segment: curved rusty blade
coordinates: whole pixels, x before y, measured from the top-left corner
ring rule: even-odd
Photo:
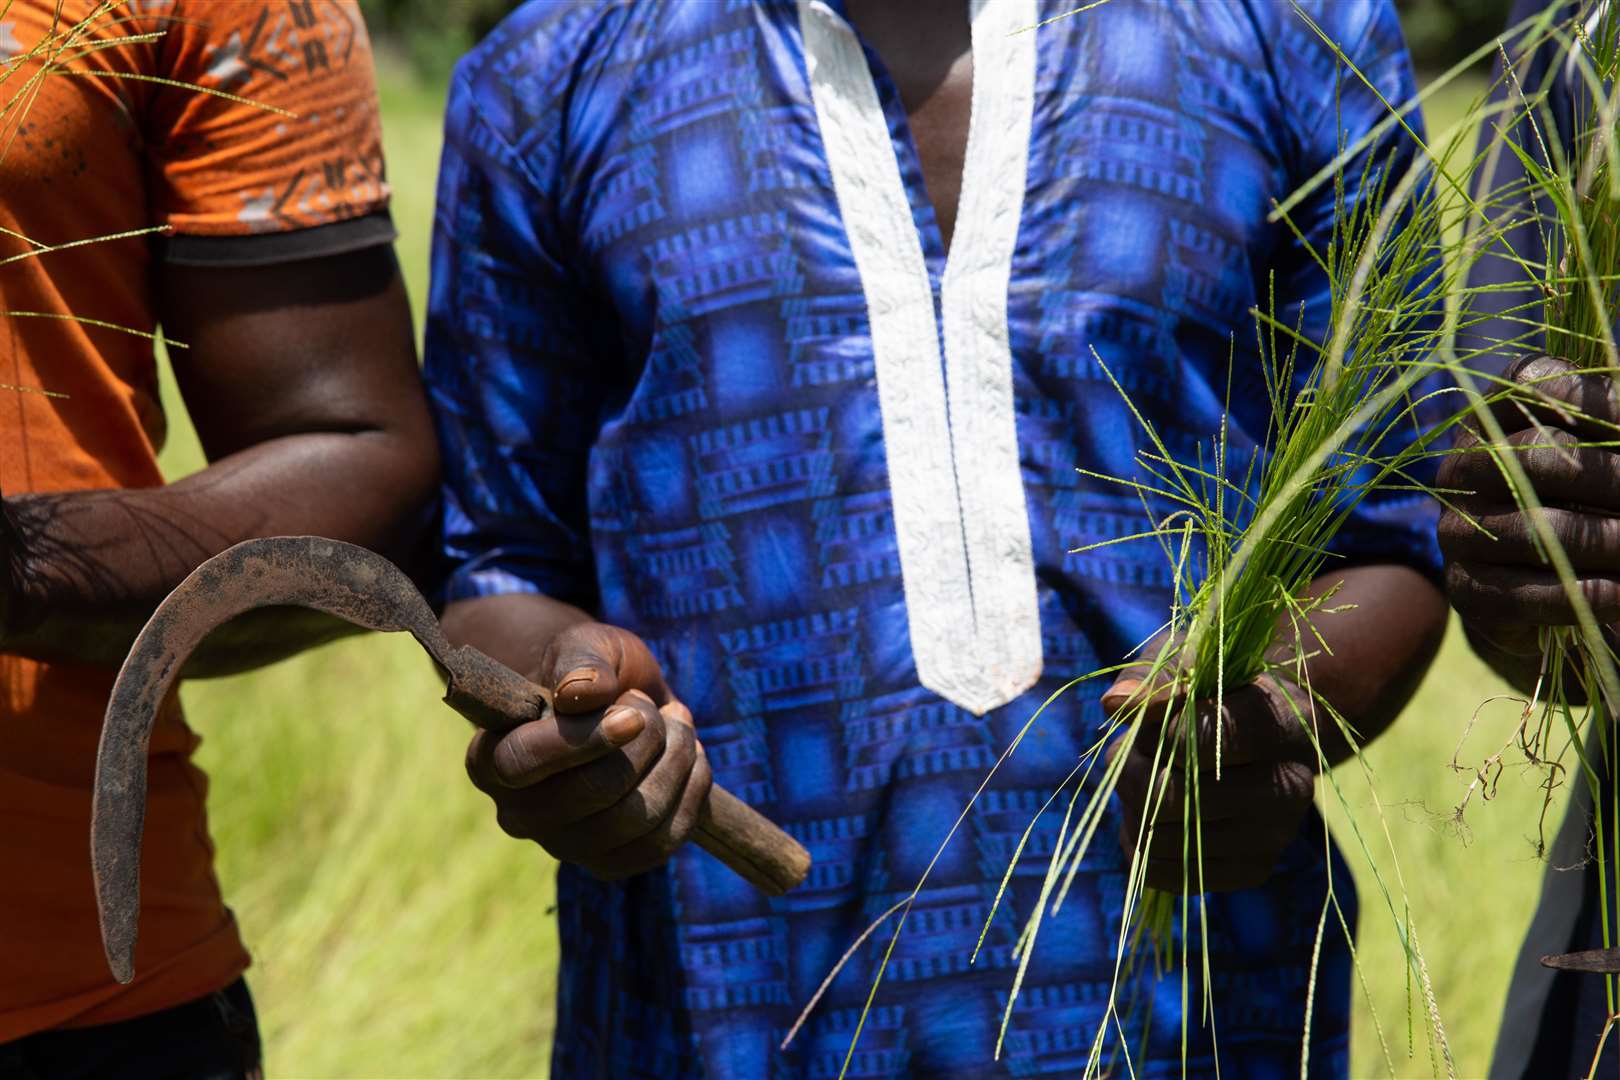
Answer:
[[[267,537],[243,542],[205,561],[165,598],[136,639],[113,687],[98,750],[92,813],[92,864],[104,947],[111,972],[121,984],[131,981],[139,910],[140,857],[147,789],[148,750],[156,715],[190,654],[212,630],[243,612],[270,606],[292,605],[318,610],[377,631],[409,631],[447,671],[452,651],[433,612],[411,581],[387,559],[364,548],[321,537]]]
[[[1540,963],[1545,967],[1561,970],[1587,973],[1620,974],[1620,949],[1610,948],[1603,948],[1541,957]]]

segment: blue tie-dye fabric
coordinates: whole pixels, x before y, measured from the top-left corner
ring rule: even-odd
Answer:
[[[647,2],[619,5],[530,3],[460,64],[452,86],[437,215],[426,365],[445,453],[449,598],[538,589],[643,635],[695,715],[717,779],[800,838],[816,861],[806,885],[771,901],[694,847],[662,871],[610,886],[564,866],[559,875],[560,967],[554,1077],[836,1077],[887,936],[860,950],[789,1051],[776,1050],[788,1025],[856,934],[907,891],[1009,738],[1063,681],[1118,660],[1167,616],[1171,567],[1151,541],[1070,554],[1072,549],[1149,527],[1137,497],[1075,471],[1131,476],[1145,438],[1090,354],[1093,346],[1179,455],[1217,432],[1232,358],[1233,446],[1246,453],[1268,421],[1250,312],[1274,272],[1278,305],[1320,336],[1327,316],[1326,279],[1266,211],[1385,114],[1286,2],[1111,3],[1039,28],[1033,137],[1008,304],[1019,449],[1035,558],[1045,673],[1036,688],[981,719],[920,687],[909,644],[865,301],[820,140],[793,3]],[[968,960],[1014,845],[1098,731],[1100,682],[1061,697],[1002,772],[933,872],[895,951],[848,1076],[1079,1076],[1108,1002],[1125,875],[1110,819],[1061,911],[1047,921],[997,1062],[994,1042],[1016,963],[1012,949],[1056,842],[1062,803],[1036,826],[976,964]],[[1265,888],[1210,899],[1207,944],[1216,992],[1213,1031],[1192,988],[1186,1069],[1230,1077],[1298,1076],[1314,935],[1328,871],[1319,828],[1307,828]],[[1414,85],[1390,4],[1308,0],[1306,8],[1391,102],[1409,98]],[[1342,538],[1348,558],[1437,568],[1429,507],[1408,496],[1366,502]],[[1346,1073],[1351,977],[1347,947],[1331,934],[1322,953],[1311,1021],[1311,1072]],[[1172,977],[1150,987],[1127,1018],[1136,1077],[1182,1073],[1182,986]],[[937,296],[945,255],[895,86],[872,65]],[[1321,245],[1332,223],[1331,185],[1295,216]],[[1354,918],[1345,866],[1333,876]],[[1104,1033],[1120,1076],[1117,1030]],[[1043,18],[1077,5],[1042,3]]]

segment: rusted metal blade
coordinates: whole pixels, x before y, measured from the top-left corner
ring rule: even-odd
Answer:
[[[1541,957],[1540,963],[1546,967],[1566,971],[1607,974],[1620,974],[1620,948],[1602,948]]]
[[[92,862],[104,946],[110,969],[120,982],[131,981],[139,910],[139,868],[147,783],[147,754],[157,711],[194,649],[215,628],[237,615],[261,607],[296,606],[322,611],[373,630],[410,632],[438,662],[448,679],[445,703],[484,729],[503,731],[527,722],[554,720],[550,692],[469,645],[451,649],[431,609],[407,577],[389,561],[363,548],[318,537],[277,537],[244,542],[203,563],[162,602],[138,637],[115,682],[99,747],[92,814]],[[810,856],[801,844],[716,784],[711,790],[693,837],[697,843],[768,895],[778,896],[798,886],[809,872]]]
[[[146,799],[148,749],[157,712],[195,647],[213,630],[237,615],[262,607],[292,605],[318,610],[378,631],[409,631],[447,671],[453,654],[430,607],[404,573],[383,557],[358,546],[318,537],[277,537],[245,541],[204,562],[165,598],[137,638],[118,675],[111,696],[98,752],[92,812],[92,864],[104,947],[112,973],[121,983],[131,981],[139,908],[139,868]]]

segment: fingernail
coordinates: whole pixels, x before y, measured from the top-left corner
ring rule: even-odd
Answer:
[[[601,725],[604,735],[609,742],[616,746],[625,744],[634,739],[643,730],[645,725],[642,716],[635,708],[621,707],[611,711],[604,716]]]
[[[588,667],[581,667],[568,672],[557,686],[555,694],[560,695],[567,693],[583,693],[595,684],[598,678],[598,673],[596,669]]]
[[[1140,680],[1132,679],[1125,679],[1118,682],[1104,693],[1103,698],[1104,707],[1111,710],[1118,707],[1131,698],[1142,684]]]

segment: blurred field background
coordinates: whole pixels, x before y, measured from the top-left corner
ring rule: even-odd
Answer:
[[[224,887],[256,958],[250,979],[258,1002],[272,1077],[544,1077],[550,1050],[555,954],[552,869],[538,849],[506,839],[461,770],[465,724],[436,702],[443,689],[413,642],[396,635],[344,641],[250,676],[186,684],[183,695],[192,724],[206,737],[199,757],[212,778],[210,809]],[[1532,846],[1542,798],[1534,776],[1507,772],[1494,802],[1473,801],[1464,831],[1448,820],[1468,779],[1448,769],[1458,736],[1481,701],[1502,689],[1454,632],[1418,697],[1396,728],[1369,752],[1383,812],[1354,768],[1340,770],[1340,781],[1387,880],[1395,879],[1384,836],[1398,854],[1413,926],[1422,943],[1460,1076],[1483,1076],[1494,1040],[1506,981],[1544,870]],[[433,32],[383,55],[381,87],[400,253],[420,323],[443,99],[442,63],[454,36]],[[1381,902],[1342,814],[1328,809],[1356,873],[1362,899],[1360,950],[1372,1002],[1358,1002],[1353,1074],[1388,1075],[1373,1017],[1381,1024],[1397,1076],[1430,1075],[1431,1066],[1389,911]],[[168,382],[172,432],[162,462],[171,478],[199,467],[201,452]],[[1463,759],[1478,761],[1505,738],[1517,710],[1509,703],[1485,713]],[[1460,114],[1483,83],[1474,79],[1430,102],[1431,128]],[[1450,19],[1437,34],[1451,44],[1472,25],[1495,14],[1456,23],[1458,2],[1408,7],[1407,12]],[[1561,792],[1549,827],[1562,819]],[[373,18],[386,31],[387,11]]]

